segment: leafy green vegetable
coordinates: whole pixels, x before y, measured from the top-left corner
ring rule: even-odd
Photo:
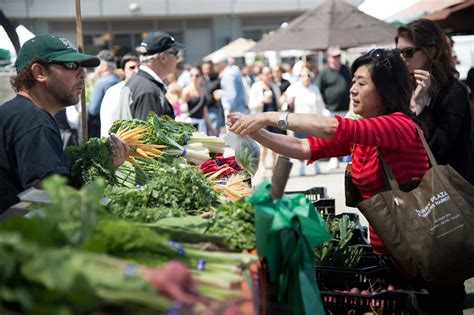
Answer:
[[[165,135],[175,142],[182,146],[186,144],[187,140],[196,130],[192,124],[181,122],[177,122],[169,116],[162,116],[158,117],[154,112],[151,112],[147,118],[148,121],[152,122],[156,132],[161,135]]]
[[[134,189],[109,186],[106,191],[106,196],[111,199],[110,208],[112,213],[121,218],[125,218],[141,222],[155,222],[160,219],[167,217],[180,217],[190,214],[190,215],[206,211],[212,206],[217,205],[217,195],[212,188],[212,183],[206,179],[202,173],[196,168],[190,167],[183,168],[176,164],[172,165],[167,164],[156,161],[144,168],[144,170],[149,176],[150,180],[144,185]]]
[[[106,138],[91,138],[87,143],[77,146],[66,147],[65,152],[68,162],[70,168],[71,182],[75,187],[79,187],[84,184],[89,183],[98,177],[103,177],[110,183],[115,183],[115,169],[113,163],[113,156],[108,144]]]
[[[126,120],[118,120],[114,121],[109,131],[111,133],[116,133],[120,130],[125,131],[140,127],[148,127],[142,134],[143,136],[142,141],[146,143],[153,144],[157,144],[161,141],[158,136],[154,131],[153,124],[148,120],[145,121],[136,119],[128,119]]]
[[[168,116],[162,116],[158,117],[155,112],[150,112],[145,121],[139,120],[118,120],[114,122],[109,132],[116,132],[120,129],[125,130],[129,130],[138,127],[148,126],[151,127],[144,134],[143,141],[150,144],[158,144],[170,146],[175,148],[184,145],[188,137],[190,137],[196,129],[192,125],[187,123],[177,122]]]
[[[159,311],[165,311],[171,307],[171,303],[168,299],[158,296],[145,280],[138,277],[125,277],[122,272],[127,262],[103,255],[81,252],[69,249],[42,248],[21,238],[18,233],[7,232],[1,231],[0,236],[0,255],[2,259],[0,263],[0,310],[13,306],[18,311],[23,314],[90,314],[96,311],[125,314],[153,314]]]
[[[254,216],[255,210],[251,204],[241,199],[235,202],[228,202],[221,205],[216,211],[215,217],[211,221],[209,227],[206,232],[212,234],[224,237],[226,245],[235,250],[250,249],[254,249],[256,245],[256,237]]]
[[[353,231],[358,227],[358,221],[351,221],[347,215],[344,215],[340,218],[335,218],[329,221],[329,230],[332,235],[331,239],[320,246],[314,249],[316,265],[349,268],[356,266],[359,262],[363,253],[363,247],[357,247],[347,246],[353,235]]]
[[[248,171],[250,174],[254,175],[256,172],[258,168],[259,162],[259,157],[250,149],[252,148],[243,148],[239,155],[236,156],[236,160],[239,165],[240,166]]]

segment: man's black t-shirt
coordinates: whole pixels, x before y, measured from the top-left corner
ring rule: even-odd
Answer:
[[[58,126],[53,117],[46,111],[38,107],[27,98],[17,94],[15,98],[0,106],[0,215],[12,205],[18,202],[17,194],[33,186],[40,180],[52,173],[68,175],[69,172],[66,159],[62,149],[62,142]]]

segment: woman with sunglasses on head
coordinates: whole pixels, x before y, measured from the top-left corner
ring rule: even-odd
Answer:
[[[468,93],[466,87],[457,80],[458,74],[453,61],[450,44],[440,28],[436,23],[425,19],[419,19],[399,27],[395,39],[396,46],[413,79],[413,93],[411,98],[410,107],[422,129],[432,151],[438,163],[443,165],[448,164],[467,180],[474,184],[471,136],[471,114],[469,106]]]
[[[429,168],[427,156],[417,133],[416,126],[410,117],[409,108],[411,93],[410,78],[402,59],[397,52],[390,50],[376,49],[356,59],[352,66],[352,84],[350,90],[354,113],[363,117],[359,121],[338,116],[329,117],[318,114],[306,114],[269,112],[250,115],[230,114],[227,118],[230,130],[242,136],[249,135],[261,144],[282,155],[311,162],[324,158],[346,156],[353,152],[352,169],[352,181],[359,191],[363,200],[367,199],[382,191],[385,185],[380,162],[377,156],[377,147],[392,170],[398,182],[402,184],[410,184],[413,178],[421,178]],[[270,125],[308,135],[308,139],[301,139],[269,132],[262,127]],[[376,252],[385,252],[383,245],[372,229],[370,229],[372,246]]]

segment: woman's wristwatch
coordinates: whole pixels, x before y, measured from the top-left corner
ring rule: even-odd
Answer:
[[[286,130],[288,126],[288,116],[289,112],[287,111],[283,112],[282,112],[277,123],[278,128],[283,129],[281,130]]]

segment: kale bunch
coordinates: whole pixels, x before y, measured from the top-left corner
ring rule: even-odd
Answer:
[[[85,184],[92,182],[96,177],[103,177],[107,182],[111,184],[115,183],[115,168],[113,162],[113,156],[106,138],[91,138],[87,143],[76,146],[71,146],[66,148],[65,151],[70,170],[71,184],[75,187],[80,187]]]

